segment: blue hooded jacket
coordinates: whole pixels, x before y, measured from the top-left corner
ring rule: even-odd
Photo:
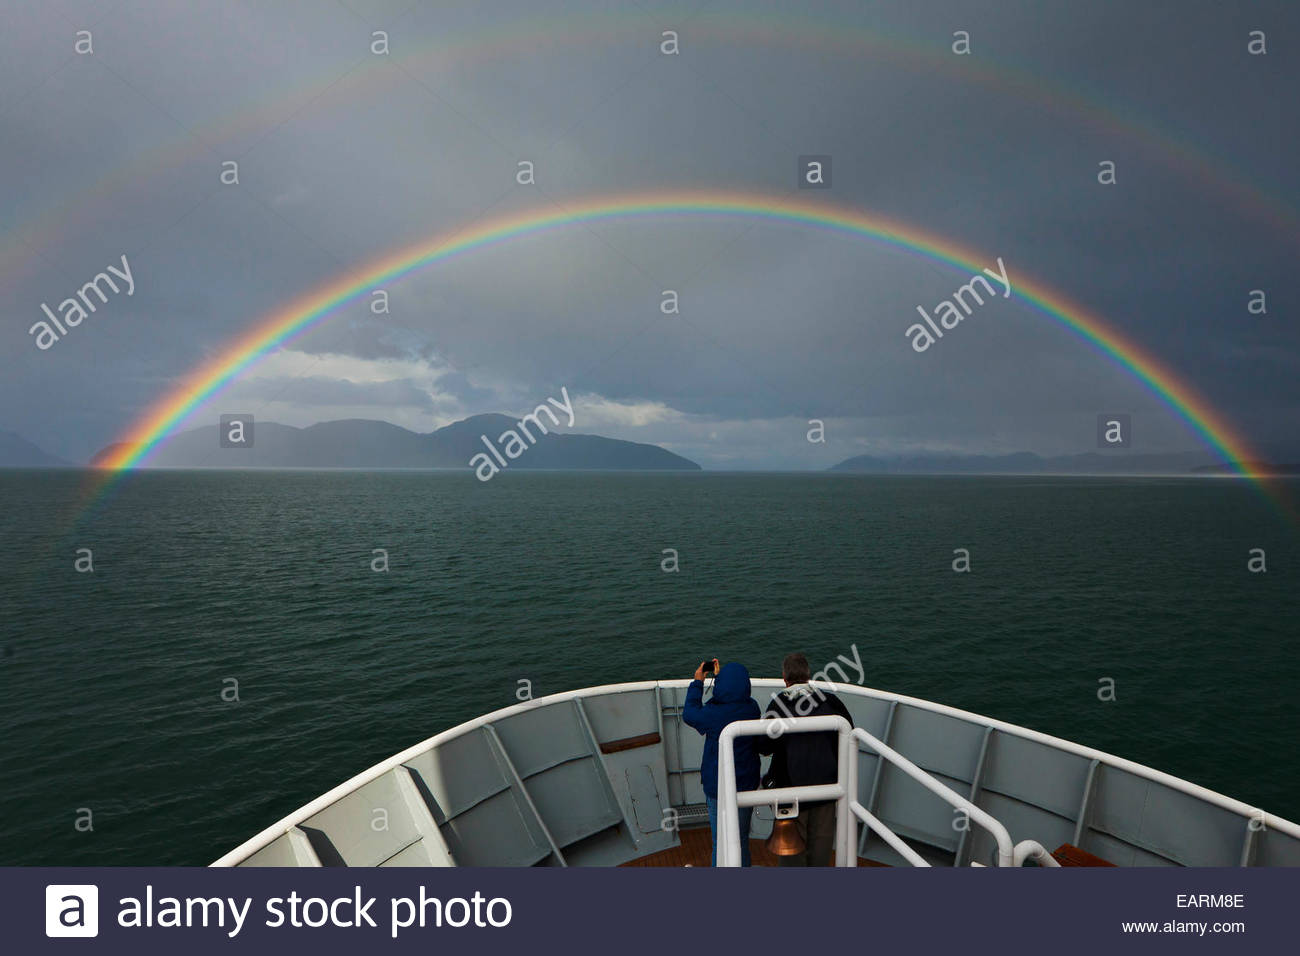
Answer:
[[[695,680],[689,685],[682,716],[685,723],[705,736],[701,767],[701,782],[706,796],[716,799],[717,795],[719,735],[725,726],[736,721],[760,718],[760,708],[752,698],[750,678],[747,669],[739,663],[731,662],[723,666],[714,681],[712,697],[703,704],[703,681]],[[740,736],[734,741],[737,791],[757,789],[760,777],[760,759],[752,736]]]

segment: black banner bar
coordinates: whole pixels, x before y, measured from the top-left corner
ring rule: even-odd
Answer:
[[[930,953],[940,951],[1079,953],[1284,952],[1294,948],[1300,893],[1300,870],[1292,869],[773,869],[365,869],[10,868],[0,870],[4,950],[13,953],[282,953],[287,945],[315,954],[350,953],[377,947],[430,951],[444,946],[485,956],[524,951],[665,955],[681,948],[761,951],[798,944],[820,951]]]

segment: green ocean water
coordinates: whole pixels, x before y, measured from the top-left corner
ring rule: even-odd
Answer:
[[[512,704],[523,679],[537,696],[592,684],[688,676],[701,657],[743,661],[755,676],[777,676],[785,652],[804,649],[816,667],[857,645],[869,685],[984,713],[1148,764],[1292,819],[1300,819],[1300,547],[1295,528],[1250,485],[1226,479],[1017,478],[751,474],[502,474],[485,485],[468,474],[403,472],[155,472],[132,475],[68,534],[66,520],[83,476],[74,472],[0,472],[0,779],[0,864],[205,864],[303,803],[400,749],[483,712]],[[1247,571],[1250,548],[1265,548],[1268,572]],[[970,549],[971,573],[953,573],[955,548]],[[92,549],[94,572],[75,571],[76,548]],[[1116,700],[1098,700],[1101,679],[1114,679]],[[664,549],[677,550],[679,571],[663,571]],[[388,571],[372,571],[376,548],[388,552]],[[240,701],[221,699],[236,679]],[[76,828],[90,809],[94,831]]]

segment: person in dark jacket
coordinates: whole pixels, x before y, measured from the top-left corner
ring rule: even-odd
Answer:
[[[769,734],[754,738],[759,753],[773,755],[765,784],[776,787],[799,786],[834,783],[838,776],[838,741],[836,732],[819,733],[780,733],[774,737]],[[851,716],[842,701],[834,693],[810,686],[811,672],[806,656],[801,653],[791,653],[783,661],[782,674],[787,689],[774,695],[763,717],[785,719],[802,717],[838,715],[853,723]],[[835,801],[800,802],[797,825],[806,845],[804,853],[780,857],[781,866],[830,866],[836,831]]]
[[[748,672],[742,664],[731,662],[718,669],[718,660],[700,664],[688,689],[682,716],[683,721],[705,737],[701,766],[701,781],[706,798],[713,848],[712,865],[717,866],[717,800],[719,735],[728,724],[741,720],[758,719],[760,715],[759,705],[751,696],[751,684]],[[755,747],[756,736],[740,736],[734,740],[736,791],[757,789],[760,781],[760,759]],[[739,809],[742,866],[751,866],[749,835],[753,807]],[[712,663],[711,672],[718,674],[714,680],[712,696],[707,702],[703,701],[705,666]]]

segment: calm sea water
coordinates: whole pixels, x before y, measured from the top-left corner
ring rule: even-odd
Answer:
[[[536,696],[592,684],[687,676],[704,656],[743,661],[756,676],[776,676],[784,652],[802,648],[817,666],[856,644],[867,666],[866,684],[999,717],[1152,765],[1293,819],[1300,819],[1300,578],[1297,533],[1252,488],[1233,480],[602,474],[501,474],[488,484],[452,473],[146,473],[132,476],[71,535],[58,533],[82,478],[75,473],[1,472],[0,864],[205,864],[303,803],[400,749],[480,713],[514,703],[519,680],[530,680]],[[1268,572],[1247,572],[1248,551],[1266,548]],[[972,573],[953,573],[953,549],[970,549]],[[78,547],[93,549],[94,573],[73,570]],[[1116,701],[1098,700],[1099,679],[1116,681]],[[660,570],[667,547],[681,555],[677,574]],[[93,811],[93,833],[76,830],[79,807]],[[240,702],[222,702],[230,677],[238,681]],[[388,572],[371,570],[378,548],[388,551]]]

